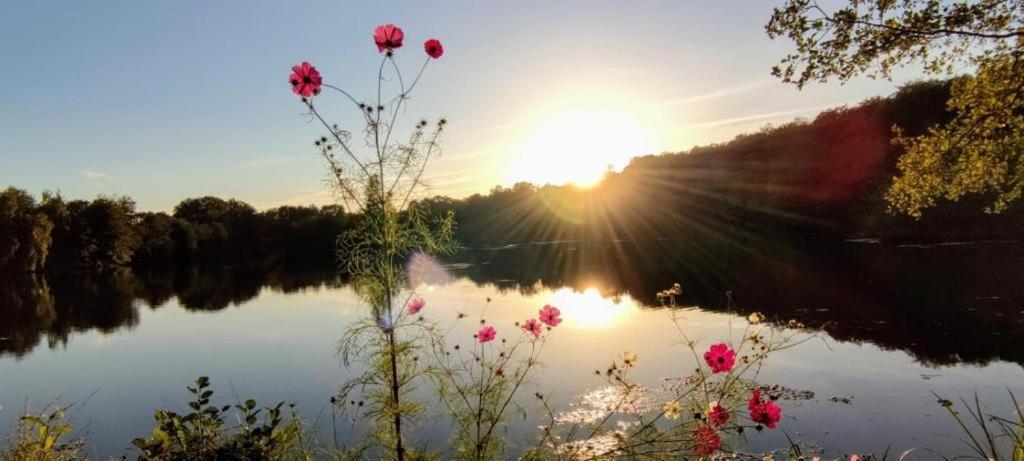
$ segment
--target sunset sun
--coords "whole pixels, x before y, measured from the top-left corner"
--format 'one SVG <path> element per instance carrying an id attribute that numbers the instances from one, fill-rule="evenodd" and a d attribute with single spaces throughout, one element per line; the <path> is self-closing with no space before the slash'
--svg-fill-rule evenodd
<path id="1" fill-rule="evenodd" d="M 592 187 L 601 180 L 608 169 L 621 170 L 633 156 L 656 153 L 660 146 L 653 131 L 628 112 L 604 109 L 573 109 L 555 113 L 539 120 L 513 155 L 508 173 L 508 182 L 527 181 L 539 184 L 549 183 L 559 185 L 569 183 L 582 187 Z"/>

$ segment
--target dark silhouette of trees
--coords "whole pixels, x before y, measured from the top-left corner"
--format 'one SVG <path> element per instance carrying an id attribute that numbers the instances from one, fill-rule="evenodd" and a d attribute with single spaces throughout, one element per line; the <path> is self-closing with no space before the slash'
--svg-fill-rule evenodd
<path id="1" fill-rule="evenodd" d="M 137 212 L 133 200 L 123 197 L 99 197 L 93 200 L 66 200 L 58 194 L 44 193 L 38 203 L 25 191 L 9 187 L 0 194 L 0 270 L 8 272 L 37 271 L 47 268 L 98 271 L 105 271 L 127 266 L 144 269 L 186 267 L 194 265 L 235 265 L 258 266 L 299 265 L 332 268 L 336 263 L 336 238 L 352 226 L 352 220 L 341 206 L 287 206 L 259 212 L 245 202 L 208 197 L 186 199 L 177 206 L 173 215 L 161 212 Z"/>
<path id="2" fill-rule="evenodd" d="M 272 256 L 275 263 L 296 264 L 313 261 L 323 261 L 334 253 L 336 239 L 352 224 L 342 208 L 336 204 L 322 207 L 310 206 L 284 206 L 266 211 L 260 214 L 263 226 L 260 235 L 262 245 L 277 249 Z"/>
<path id="3" fill-rule="evenodd" d="M 54 266 L 96 269 L 110 268 L 129 264 L 139 243 L 134 223 L 135 213 L 135 204 L 130 198 L 99 197 L 92 201 L 77 200 L 65 201 L 60 195 L 44 194 L 38 210 L 53 223 L 52 237 L 54 243 L 49 265 Z"/>
<path id="4" fill-rule="evenodd" d="M 43 269 L 52 243 L 50 234 L 53 226 L 46 216 L 37 211 L 34 198 L 23 191 L 9 187 L 0 193 L 0 270 L 23 271 L 37 271 Z"/>
<path id="5" fill-rule="evenodd" d="M 893 144 L 892 126 L 900 125 L 904 136 L 912 136 L 948 122 L 956 115 L 945 109 L 951 91 L 949 81 L 924 81 L 908 84 L 889 97 L 869 99 L 857 105 L 826 110 L 812 120 L 799 120 L 739 136 L 726 143 L 692 148 L 688 151 L 635 158 L 621 173 L 609 173 L 601 183 L 590 189 L 562 186 L 519 184 L 455 201 L 441 197 L 424 200 L 422 206 L 435 211 L 454 210 L 458 227 L 458 237 L 464 245 L 477 247 L 568 240 L 625 240 L 648 241 L 671 238 L 756 248 L 792 241 L 879 238 L 895 241 L 940 241 L 974 239 L 1015 239 L 1024 237 L 1024 210 L 1011 207 L 999 216 L 982 212 L 986 197 L 966 197 L 959 203 L 940 203 L 919 220 L 887 213 L 886 193 L 895 176 L 902 147 Z"/>

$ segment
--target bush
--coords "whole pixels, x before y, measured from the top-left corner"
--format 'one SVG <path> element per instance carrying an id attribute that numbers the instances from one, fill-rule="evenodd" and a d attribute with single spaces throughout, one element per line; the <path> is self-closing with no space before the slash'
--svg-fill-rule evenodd
<path id="1" fill-rule="evenodd" d="M 11 461 L 61 461 L 86 459 L 83 453 L 84 442 L 80 439 L 74 438 L 67 440 L 72 431 L 72 425 L 67 422 L 66 408 L 48 408 L 37 414 L 26 414 L 19 419 L 16 434 L 0 452 L 0 459 Z"/>
<path id="2" fill-rule="evenodd" d="M 195 385 L 186 387 L 195 399 L 187 404 L 191 410 L 187 415 L 158 409 L 155 414 L 156 424 L 149 439 L 137 438 L 132 443 L 142 451 L 140 459 L 168 461 L 187 460 L 258 460 L 307 459 L 312 456 L 302 448 L 302 425 L 294 411 L 286 422 L 282 417 L 283 401 L 272 407 L 257 408 L 257 403 L 251 399 L 234 405 L 240 424 L 231 430 L 225 426 L 224 416 L 233 406 L 227 405 L 220 407 L 210 405 L 210 400 L 213 395 L 208 377 L 201 377 L 196 380 Z"/>

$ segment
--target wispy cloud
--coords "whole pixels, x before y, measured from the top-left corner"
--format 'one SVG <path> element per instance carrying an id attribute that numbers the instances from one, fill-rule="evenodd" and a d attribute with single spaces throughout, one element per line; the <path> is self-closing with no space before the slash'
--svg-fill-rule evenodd
<path id="1" fill-rule="evenodd" d="M 826 104 L 807 107 L 777 111 L 742 116 L 689 124 L 684 126 L 683 129 L 688 130 L 696 130 L 743 123 L 761 120 L 766 120 L 795 115 L 817 112 L 832 107 L 836 107 L 838 104 Z"/>
<path id="2" fill-rule="evenodd" d="M 688 104 L 701 101 L 711 100 L 744 93 L 748 92 L 771 85 L 774 81 L 758 81 L 721 89 L 702 94 L 678 98 L 662 102 L 661 105 L 666 106 L 675 106 Z"/>
<path id="3" fill-rule="evenodd" d="M 92 182 L 95 186 L 102 187 L 105 181 L 109 179 L 113 179 L 113 177 L 106 172 L 94 169 L 86 169 L 81 171 L 81 174 L 86 178 Z"/>
<path id="4" fill-rule="evenodd" d="M 110 175 L 104 172 L 96 170 L 87 169 L 80 172 L 87 178 L 93 180 L 97 180 L 110 178 Z"/>

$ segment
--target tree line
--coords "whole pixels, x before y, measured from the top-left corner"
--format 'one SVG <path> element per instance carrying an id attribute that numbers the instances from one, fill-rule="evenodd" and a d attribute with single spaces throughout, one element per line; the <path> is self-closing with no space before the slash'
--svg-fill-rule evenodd
<path id="1" fill-rule="evenodd" d="M 1024 239 L 1024 209 L 1014 205 L 997 214 L 982 211 L 995 195 L 983 193 L 936 205 L 920 218 L 890 213 L 885 197 L 895 175 L 902 148 L 893 143 L 895 125 L 904 136 L 923 133 L 954 118 L 948 109 L 951 81 L 925 81 L 908 84 L 889 97 L 872 98 L 854 106 L 826 110 L 812 120 L 802 119 L 737 137 L 725 143 L 636 158 L 620 173 L 611 172 L 594 188 L 521 183 L 460 199 L 440 196 L 418 200 L 415 209 L 427 216 L 441 217 L 454 211 L 457 241 L 470 248 L 557 241 L 654 241 L 680 238 L 712 248 L 761 248 L 795 242 L 875 238 L 892 242 Z M 24 191 L 10 188 L 0 193 L 0 269 L 28 271 L 56 268 L 150 267 L 189 264 L 336 264 L 336 237 L 353 228 L 359 217 L 338 206 L 286 206 L 259 212 L 245 202 L 208 197 L 185 199 L 169 214 L 136 211 L 134 201 L 124 197 L 99 197 L 93 200 L 67 200 L 57 194 L 44 193 L 38 201 Z M 586 152 L 570 153 L 585 161 Z"/>
<path id="2" fill-rule="evenodd" d="M 67 200 L 58 194 L 44 193 L 38 201 L 24 190 L 9 187 L 0 193 L 0 270 L 17 271 L 40 271 L 46 269 L 75 269 L 98 270 L 127 266 L 139 268 L 176 266 L 196 264 L 285 264 L 295 262 L 329 264 L 334 260 L 333 248 L 338 235 L 351 225 L 351 217 L 339 206 L 284 206 L 260 212 L 245 202 L 211 197 L 188 198 L 179 203 L 172 213 L 137 211 L 133 201 L 126 197 L 98 197 L 93 200 Z"/>

